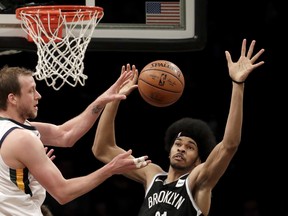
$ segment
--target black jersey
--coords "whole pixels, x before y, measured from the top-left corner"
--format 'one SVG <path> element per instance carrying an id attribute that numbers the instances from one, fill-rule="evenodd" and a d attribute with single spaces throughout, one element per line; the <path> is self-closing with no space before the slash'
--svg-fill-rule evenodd
<path id="1" fill-rule="evenodd" d="M 146 193 L 145 198 L 140 209 L 138 216 L 199 216 L 203 216 L 202 212 L 197 206 L 188 187 L 187 178 L 188 174 L 184 175 L 174 182 L 165 185 L 165 179 L 167 178 L 167 174 L 159 174 L 154 177 L 151 185 L 147 189 Z"/>

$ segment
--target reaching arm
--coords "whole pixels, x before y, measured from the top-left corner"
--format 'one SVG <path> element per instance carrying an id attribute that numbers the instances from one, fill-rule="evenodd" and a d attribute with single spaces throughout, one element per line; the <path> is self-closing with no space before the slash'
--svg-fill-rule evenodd
<path id="1" fill-rule="evenodd" d="M 121 101 L 114 101 L 108 104 L 107 104 L 99 120 L 92 149 L 93 153 L 97 159 L 105 163 L 110 162 L 113 158 L 122 153 L 126 151 L 118 146 L 117 146 L 115 138 L 115 121 L 116 115 L 120 102 Z M 125 174 L 128 177 L 136 181 L 143 183 L 147 183 L 147 178 L 151 179 L 150 178 L 152 174 L 156 172 L 163 172 L 161 168 L 152 163 L 146 167 L 142 169 L 134 170 L 130 172 Z M 121 89 L 119 89 L 119 93 L 127 95 L 131 93 L 137 87 L 136 83 L 138 78 L 138 71 L 133 64 L 132 69 L 133 75 L 130 80 L 130 81 L 125 84 L 127 85 L 123 85 Z M 130 69 L 130 65 L 128 63 L 126 70 L 131 70 Z M 125 65 L 122 68 L 122 74 L 125 70 Z M 149 169 L 149 172 L 146 170 Z M 149 177 L 146 176 L 149 175 Z"/>
<path id="2" fill-rule="evenodd" d="M 262 49 L 252 57 L 255 44 L 255 41 L 252 42 L 246 55 L 246 39 L 244 39 L 242 43 L 241 55 L 237 62 L 232 62 L 230 54 L 228 51 L 225 52 L 227 61 L 230 78 L 232 79 L 232 89 L 229 113 L 222 141 L 214 148 L 208 157 L 207 160 L 193 169 L 189 176 L 189 186 L 194 196 L 196 202 L 204 215 L 208 215 L 210 208 L 212 190 L 226 170 L 237 150 L 241 140 L 241 135 L 243 115 L 243 106 L 244 82 L 250 73 L 256 68 L 265 63 L 263 62 L 255 63 L 255 62 L 265 50 Z"/>
<path id="3" fill-rule="evenodd" d="M 113 85 L 89 105 L 82 113 L 61 125 L 57 125 L 46 123 L 35 122 L 31 122 L 32 125 L 36 127 L 39 131 L 41 135 L 41 140 L 44 144 L 48 146 L 67 147 L 71 147 L 93 126 L 95 122 L 98 118 L 106 104 L 112 101 L 114 101 L 126 99 L 126 95 L 122 94 L 118 94 L 119 88 L 129 80 L 133 72 L 129 71 L 124 71 Z"/>
<path id="4" fill-rule="evenodd" d="M 150 163 L 147 156 L 143 156 L 139 158 L 134 159 L 130 157 L 132 150 L 130 150 L 122 154 L 120 154 L 107 164 L 99 169 L 89 174 L 84 176 L 67 179 L 64 178 L 60 171 L 53 162 L 51 156 L 52 152 L 46 153 L 47 149 L 43 148 L 43 145 L 38 137 L 26 130 L 20 129 L 15 129 L 6 137 L 2 145 L 1 152 L 1 156 L 6 164 L 13 169 L 23 169 L 26 167 L 33 176 L 48 192 L 52 196 L 61 204 L 64 204 L 73 200 L 90 191 L 101 184 L 108 178 L 116 174 L 121 174 L 136 169 L 140 169 L 146 166 Z"/>
<path id="5" fill-rule="evenodd" d="M 109 162 L 117 155 L 126 151 L 116 145 L 115 134 L 115 120 L 120 101 L 114 101 L 107 104 L 99 120 L 92 149 L 92 151 L 96 158 L 105 163 Z M 136 82 L 138 78 L 138 72 L 134 65 L 132 66 L 133 76 L 130 77 L 130 81 L 125 84 L 120 90 L 119 88 L 119 94 L 127 95 L 131 93 L 137 87 Z M 121 73 L 125 73 L 125 66 L 122 66 Z M 131 69 L 129 63 L 127 66 L 127 71 Z"/>
<path id="6" fill-rule="evenodd" d="M 233 157 L 237 150 L 241 140 L 241 135 L 243 115 L 243 104 L 244 86 L 244 82 L 247 78 L 250 73 L 256 68 L 265 63 L 262 61 L 255 63 L 264 51 L 264 49 L 262 49 L 257 53 L 253 56 L 253 52 L 255 44 L 254 39 L 251 43 L 248 51 L 246 55 L 246 39 L 244 39 L 242 43 L 241 55 L 237 62 L 232 62 L 230 54 L 228 51 L 225 52 L 230 76 L 232 80 L 232 90 L 230 106 L 229 112 L 225 129 L 224 135 L 222 140 L 212 151 L 204 164 L 202 164 L 203 168 L 199 170 L 199 181 L 202 187 L 210 189 L 214 187 L 226 170 Z"/>

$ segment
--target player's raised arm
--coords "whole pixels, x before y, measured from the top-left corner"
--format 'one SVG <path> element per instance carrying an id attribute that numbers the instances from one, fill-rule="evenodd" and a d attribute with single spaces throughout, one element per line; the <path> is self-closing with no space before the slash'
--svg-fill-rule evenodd
<path id="1" fill-rule="evenodd" d="M 114 84 L 110 86 L 107 90 L 95 99 L 82 113 L 60 125 L 53 124 L 40 122 L 31 122 L 31 124 L 37 128 L 41 135 L 41 139 L 44 144 L 49 146 L 66 147 L 71 147 L 85 134 L 89 131 L 96 121 L 101 113 L 106 104 L 112 101 L 116 100 L 122 100 L 126 99 L 126 94 L 119 93 L 119 89 L 129 80 L 132 75 L 132 71 L 124 71 L 119 77 Z"/>
<path id="2" fill-rule="evenodd" d="M 239 59 L 235 62 L 232 61 L 230 53 L 227 51 L 225 52 L 226 56 L 229 74 L 232 84 L 232 89 L 230 105 L 227 121 L 224 133 L 223 138 L 219 144 L 214 148 L 204 164 L 203 168 L 200 173 L 206 179 L 204 185 L 213 188 L 224 173 L 236 152 L 240 143 L 241 139 L 243 116 L 243 110 L 244 88 L 245 82 L 251 72 L 255 69 L 264 64 L 264 61 L 256 62 L 264 51 L 264 49 L 260 49 L 256 54 L 253 54 L 256 41 L 254 39 L 251 43 L 247 51 L 246 45 L 246 39 L 244 39 L 242 43 L 241 52 Z"/>

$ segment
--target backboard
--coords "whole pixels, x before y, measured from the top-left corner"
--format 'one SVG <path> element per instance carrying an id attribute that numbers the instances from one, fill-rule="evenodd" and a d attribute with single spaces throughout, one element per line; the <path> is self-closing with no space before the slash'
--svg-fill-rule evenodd
<path id="1" fill-rule="evenodd" d="M 16 8 L 25 6 L 46 5 L 76 5 L 98 6 L 103 7 L 104 13 L 104 17 L 98 25 L 93 33 L 91 41 L 88 47 L 88 51 L 163 51 L 167 52 L 182 51 L 189 51 L 198 50 L 204 48 L 206 41 L 206 4 L 205 0 L 134 0 L 115 1 L 109 0 L 84 0 L 75 2 L 71 0 L 67 1 L 56 0 L 56 1 L 25 1 L 24 5 L 15 0 L 0 0 L 0 50 L 36 50 L 35 44 L 27 41 L 27 34 L 21 29 L 20 20 L 16 19 L 15 12 Z"/>

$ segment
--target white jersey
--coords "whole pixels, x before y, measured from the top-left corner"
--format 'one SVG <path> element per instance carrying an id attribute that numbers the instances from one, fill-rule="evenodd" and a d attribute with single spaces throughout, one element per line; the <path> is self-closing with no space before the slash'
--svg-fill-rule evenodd
<path id="1" fill-rule="evenodd" d="M 45 199 L 46 195 L 46 191 L 39 183 L 31 174 L 27 168 L 21 169 L 13 169 L 7 166 L 4 162 L 0 153 L 0 216 L 42 216 L 41 210 L 41 206 Z M 19 123 L 10 119 L 2 118 L 0 116 L 0 149 L 3 142 L 7 135 L 13 130 L 17 128 L 27 129 L 40 138 L 40 135 L 36 128 L 30 125 L 22 124 Z"/>

